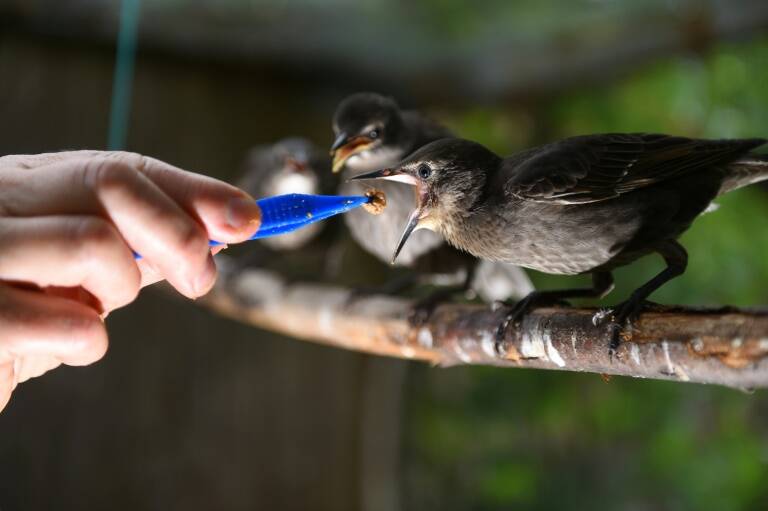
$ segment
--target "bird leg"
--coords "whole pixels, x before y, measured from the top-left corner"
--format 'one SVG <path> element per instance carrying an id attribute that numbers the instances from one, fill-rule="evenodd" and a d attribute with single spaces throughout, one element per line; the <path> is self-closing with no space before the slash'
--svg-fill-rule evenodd
<path id="1" fill-rule="evenodd" d="M 438 305 L 448 302 L 454 296 L 461 293 L 465 293 L 471 288 L 478 262 L 473 258 L 465 263 L 465 277 L 462 283 L 458 285 L 444 286 L 437 289 L 418 301 L 414 304 L 408 318 L 410 323 L 415 326 L 421 326 L 427 321 Z"/>
<path id="2" fill-rule="evenodd" d="M 605 271 L 592 273 L 593 286 L 589 288 L 577 288 L 577 289 L 533 291 L 513 305 L 498 328 L 496 334 L 496 346 L 498 352 L 510 323 L 520 323 L 525 314 L 535 307 L 562 303 L 564 299 L 579 298 L 601 298 L 608 294 L 614 287 L 612 273 Z"/>
<path id="3" fill-rule="evenodd" d="M 407 272 L 400 275 L 396 275 L 389 279 L 383 284 L 379 286 L 359 286 L 352 289 L 349 293 L 345 301 L 346 306 L 350 305 L 359 299 L 375 295 L 385 295 L 390 296 L 400 294 L 416 285 L 418 281 L 418 276 L 413 272 Z"/>
<path id="4" fill-rule="evenodd" d="M 668 240 L 657 246 L 656 250 L 665 260 L 667 267 L 649 281 L 633 292 L 627 300 L 617 305 L 610 311 L 612 335 L 609 350 L 612 355 L 621 343 L 621 335 L 627 324 L 634 320 L 646 303 L 647 297 L 668 281 L 684 273 L 687 266 L 688 255 L 684 247 L 674 240 Z"/>

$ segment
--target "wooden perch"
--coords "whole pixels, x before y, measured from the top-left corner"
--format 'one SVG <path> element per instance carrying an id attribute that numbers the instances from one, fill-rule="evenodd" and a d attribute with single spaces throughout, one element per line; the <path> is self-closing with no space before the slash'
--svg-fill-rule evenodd
<path id="1" fill-rule="evenodd" d="M 404 299 L 387 296 L 368 296 L 350 300 L 350 290 L 325 285 L 287 284 L 276 274 L 259 270 L 250 270 L 227 276 L 225 268 L 216 288 L 202 300 L 203 304 L 224 315 L 252 325 L 294 337 L 361 352 L 425 361 L 437 365 L 475 364 L 591 372 L 612 375 L 718 384 L 743 389 L 768 387 L 768 312 L 742 311 L 731 309 L 707 310 L 680 308 L 665 308 L 643 313 L 612 358 L 609 354 L 609 326 L 593 324 L 597 309 L 540 308 L 527 315 L 519 330 L 510 329 L 502 346 L 496 346 L 494 334 L 504 311 L 476 305 L 445 305 L 438 307 L 427 323 L 416 328 L 407 319 L 413 303 Z"/>

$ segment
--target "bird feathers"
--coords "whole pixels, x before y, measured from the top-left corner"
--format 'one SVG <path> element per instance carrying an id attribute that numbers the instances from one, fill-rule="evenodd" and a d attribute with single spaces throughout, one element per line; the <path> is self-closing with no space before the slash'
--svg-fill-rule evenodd
<path id="1" fill-rule="evenodd" d="M 589 203 L 609 199 L 656 183 L 675 178 L 695 169 L 731 163 L 752 149 L 766 142 L 762 139 L 724 140 L 701 140 L 654 134 L 604 134 L 573 137 L 526 152 L 523 156 L 504 159 L 495 181 L 503 185 L 511 196 L 530 200 L 569 204 Z"/>

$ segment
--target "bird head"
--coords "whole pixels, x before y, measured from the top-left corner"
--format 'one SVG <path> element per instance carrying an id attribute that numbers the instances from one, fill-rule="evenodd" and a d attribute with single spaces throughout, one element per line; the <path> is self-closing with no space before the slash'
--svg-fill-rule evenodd
<path id="1" fill-rule="evenodd" d="M 350 96 L 341 102 L 334 115 L 333 126 L 336 137 L 329 152 L 333 158 L 332 171 L 337 174 L 348 162 L 351 166 L 358 160 L 370 159 L 375 162 L 377 154 L 385 155 L 391 151 L 402 128 L 402 121 L 398 105 L 393 99 L 373 93 L 358 93 Z"/>
<path id="2" fill-rule="evenodd" d="M 313 163 L 313 156 L 316 150 L 312 143 L 305 139 L 296 137 L 282 139 L 271 147 L 272 159 L 269 166 L 263 169 L 270 173 L 263 183 L 266 189 L 258 191 L 258 194 L 278 195 L 289 193 L 318 193 L 319 181 Z"/>
<path id="3" fill-rule="evenodd" d="M 350 180 L 382 179 L 405 183 L 415 187 L 417 202 L 417 207 L 411 214 L 392 258 L 393 263 L 411 234 L 416 230 L 424 228 L 443 233 L 458 217 L 469 213 L 480 197 L 488 175 L 496 170 L 502 159 L 480 144 L 466 140 L 449 138 L 436 141 L 424 146 L 399 163 L 397 166 L 355 176 Z"/>
<path id="4" fill-rule="evenodd" d="M 273 146 L 274 153 L 277 159 L 276 166 L 280 168 L 287 173 L 304 173 L 312 171 L 312 156 L 315 150 L 311 142 L 305 139 L 296 137 L 282 139 Z"/>

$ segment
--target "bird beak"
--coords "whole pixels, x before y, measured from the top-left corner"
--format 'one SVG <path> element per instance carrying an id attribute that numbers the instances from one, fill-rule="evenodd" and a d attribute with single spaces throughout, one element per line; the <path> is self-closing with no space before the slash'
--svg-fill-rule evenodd
<path id="1" fill-rule="evenodd" d="M 343 167 L 348 158 L 356 154 L 365 150 L 371 146 L 373 142 L 369 137 L 363 136 L 357 136 L 351 137 L 342 131 L 338 136 L 331 147 L 330 153 L 333 158 L 332 171 L 335 173 L 339 172 Z"/>
<path id="2" fill-rule="evenodd" d="M 349 181 L 358 180 L 379 179 L 400 182 L 417 187 L 418 183 L 416 178 L 410 174 L 404 172 L 400 169 L 393 169 L 387 168 L 355 176 L 349 179 Z"/>
<path id="3" fill-rule="evenodd" d="M 346 132 L 341 132 L 334 141 L 330 149 L 330 154 L 333 155 L 337 149 L 344 145 L 348 141 L 350 137 L 348 136 Z"/>
<path id="4" fill-rule="evenodd" d="M 296 172 L 301 173 L 305 172 L 309 168 L 305 162 L 295 158 L 288 156 L 286 159 L 286 165 L 292 170 Z"/>
<path id="5" fill-rule="evenodd" d="M 399 169 L 383 169 L 356 176 L 348 181 L 356 180 L 377 179 L 396 181 L 412 185 L 417 187 L 417 195 L 419 198 L 419 205 L 411 214 L 404 230 L 401 236 L 390 263 L 393 264 L 401 251 L 406 242 L 412 233 L 420 227 L 421 220 L 425 218 L 427 214 L 418 180 L 414 176 Z"/>
<path id="6" fill-rule="evenodd" d="M 389 264 L 394 264 L 398 256 L 409 237 L 419 227 L 419 223 L 422 217 L 422 208 L 420 207 L 412 211 L 407 224 L 402 234 Z"/>

